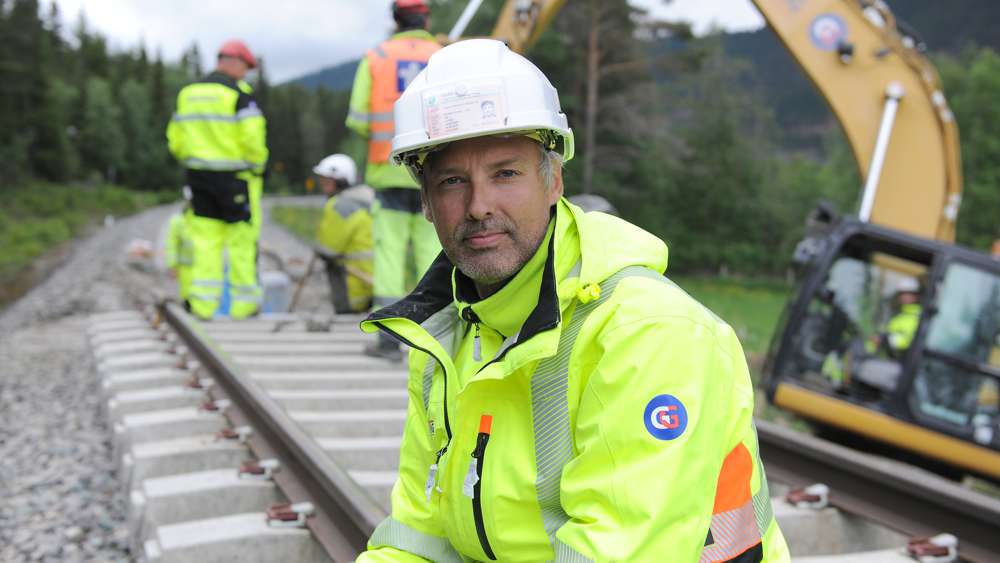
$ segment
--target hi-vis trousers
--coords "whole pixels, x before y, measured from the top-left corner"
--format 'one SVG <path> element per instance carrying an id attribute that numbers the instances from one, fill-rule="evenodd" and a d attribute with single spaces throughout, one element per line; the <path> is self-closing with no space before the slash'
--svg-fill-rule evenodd
<path id="1" fill-rule="evenodd" d="M 384 188 L 376 190 L 376 200 L 372 207 L 374 255 L 373 306 L 377 309 L 399 300 L 409 292 L 442 250 L 432 223 L 426 220 L 421 209 L 419 188 Z M 412 244 L 414 271 L 407 272 L 408 247 Z"/>
<path id="2" fill-rule="evenodd" d="M 228 258 L 228 278 L 231 301 L 230 316 L 235 319 L 247 318 L 257 312 L 261 299 L 261 291 L 257 279 L 256 264 L 259 227 L 253 224 L 250 204 L 259 202 L 259 191 L 255 194 L 257 202 L 251 202 L 252 189 L 250 180 L 260 182 L 260 178 L 246 173 L 239 174 L 188 170 L 188 182 L 193 194 L 192 202 L 193 212 L 189 223 L 193 254 L 189 300 L 192 313 L 203 319 L 210 319 L 215 313 L 222 299 L 223 287 L 223 250 Z"/>

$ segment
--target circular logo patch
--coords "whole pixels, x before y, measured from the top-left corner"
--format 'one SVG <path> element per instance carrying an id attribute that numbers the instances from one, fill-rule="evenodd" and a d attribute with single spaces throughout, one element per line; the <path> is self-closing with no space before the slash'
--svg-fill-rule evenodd
<path id="1" fill-rule="evenodd" d="M 647 431 L 654 437 L 661 440 L 672 440 L 682 435 L 686 428 L 688 420 L 686 409 L 679 399 L 671 395 L 666 394 L 655 397 L 649 401 L 644 412 L 644 421 Z"/>
<path id="2" fill-rule="evenodd" d="M 814 45 L 820 49 L 826 51 L 834 51 L 842 41 L 846 40 L 848 33 L 848 27 L 844 20 L 838 15 L 830 13 L 818 15 L 813 21 L 810 26 L 810 37 Z"/>

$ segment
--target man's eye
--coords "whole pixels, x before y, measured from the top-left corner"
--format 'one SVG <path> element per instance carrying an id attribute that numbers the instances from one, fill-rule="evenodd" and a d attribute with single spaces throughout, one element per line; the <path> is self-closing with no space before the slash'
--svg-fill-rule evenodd
<path id="1" fill-rule="evenodd" d="M 445 186 L 449 186 L 456 185 L 462 182 L 462 178 L 457 176 L 451 176 L 453 177 L 448 177 L 440 181 L 438 185 Z"/>
<path id="2" fill-rule="evenodd" d="M 504 169 L 497 172 L 496 175 L 499 178 L 507 179 L 515 177 L 521 174 L 518 171 L 510 169 Z"/>

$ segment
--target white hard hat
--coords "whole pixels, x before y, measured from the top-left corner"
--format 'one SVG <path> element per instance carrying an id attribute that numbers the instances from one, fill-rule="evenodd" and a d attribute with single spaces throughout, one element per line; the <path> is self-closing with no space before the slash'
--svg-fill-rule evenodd
<path id="1" fill-rule="evenodd" d="M 565 115 L 561 110 L 557 92 L 545 75 L 529 60 L 510 50 L 503 42 L 487 39 L 470 39 L 451 44 L 433 54 L 424 70 L 419 73 L 394 104 L 395 135 L 392 141 L 392 157 L 397 164 L 405 164 L 418 177 L 423 157 L 434 148 L 456 140 L 507 133 L 525 133 L 535 138 L 548 148 L 561 153 L 564 161 L 570 160 L 574 153 L 574 138 Z"/>
<path id="2" fill-rule="evenodd" d="M 350 156 L 343 154 L 334 154 L 326 157 L 319 162 L 312 170 L 317 175 L 330 178 L 343 180 L 349 185 L 354 185 L 357 181 L 357 169 L 354 161 Z"/>
<path id="3" fill-rule="evenodd" d="M 894 290 L 898 293 L 915 293 L 919 292 L 920 288 L 919 282 L 914 278 L 907 276 L 899 279 Z"/>

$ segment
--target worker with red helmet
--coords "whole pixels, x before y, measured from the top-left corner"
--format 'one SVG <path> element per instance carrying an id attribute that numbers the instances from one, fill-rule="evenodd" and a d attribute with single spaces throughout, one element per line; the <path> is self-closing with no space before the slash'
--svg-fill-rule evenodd
<path id="1" fill-rule="evenodd" d="M 234 318 L 244 318 L 257 313 L 261 294 L 256 275 L 256 252 L 260 218 L 259 207 L 262 190 L 262 177 L 268 157 L 265 119 L 249 85 L 243 80 L 249 70 L 257 66 L 257 59 L 241 40 L 229 40 L 220 47 L 215 70 L 207 76 L 183 88 L 178 95 L 176 110 L 167 129 L 169 150 L 186 169 L 186 184 L 190 186 L 192 215 L 189 224 L 193 250 L 192 279 L 188 299 L 193 313 L 204 319 L 213 318 L 221 301 L 223 289 L 223 249 L 228 252 L 228 278 L 231 295 L 230 315 Z"/>
<path id="2" fill-rule="evenodd" d="M 368 158 L 365 174 L 365 182 L 375 189 L 376 201 L 372 208 L 374 251 L 374 307 L 383 307 L 403 297 L 408 290 L 407 283 L 418 280 L 441 250 L 432 225 L 422 214 L 418 185 L 405 168 L 390 162 L 391 142 L 394 134 L 393 105 L 405 88 L 426 65 L 429 57 L 441 47 L 428 31 L 430 12 L 427 0 L 395 0 L 392 4 L 392 14 L 398 29 L 394 35 L 367 53 L 357 68 L 346 125 L 368 141 Z M 366 349 L 366 353 L 392 360 L 402 359 L 398 345 L 393 339 L 381 338 L 377 344 Z M 408 248 L 412 244 L 415 270 L 407 273 Z"/>

